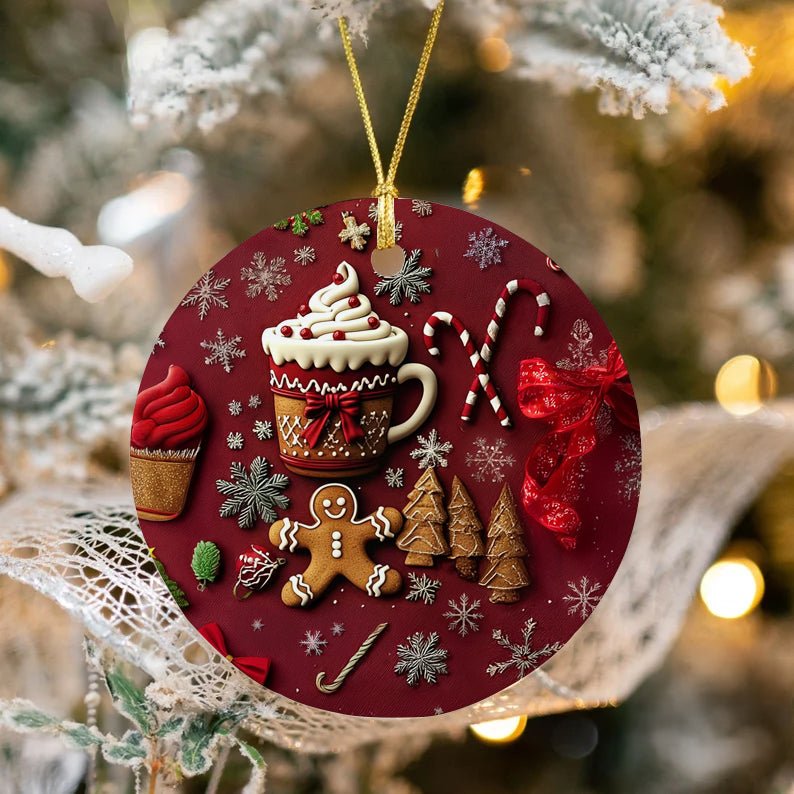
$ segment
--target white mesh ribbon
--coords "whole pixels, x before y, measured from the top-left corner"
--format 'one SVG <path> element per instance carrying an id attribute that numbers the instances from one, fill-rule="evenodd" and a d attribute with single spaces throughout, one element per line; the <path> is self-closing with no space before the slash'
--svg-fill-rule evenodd
<path id="1" fill-rule="evenodd" d="M 127 481 L 109 480 L 85 486 L 38 486 L 14 494 L 0 505 L 0 571 L 52 598 L 97 638 L 155 678 L 156 698 L 180 708 L 217 708 L 244 697 L 256 705 L 245 726 L 266 740 L 304 753 L 336 751 L 390 737 L 456 730 L 468 724 L 511 714 L 538 715 L 621 700 L 660 663 L 676 634 L 702 572 L 718 550 L 735 519 L 794 450 L 794 403 L 782 403 L 743 419 L 735 419 L 716 406 L 689 406 L 643 416 L 644 458 L 643 486 L 636 526 L 623 563 L 594 614 L 568 644 L 543 668 L 493 697 L 464 710 L 421 720 L 393 720 L 344 717 L 303 706 L 258 686 L 201 643 L 154 570 L 138 530 Z"/>

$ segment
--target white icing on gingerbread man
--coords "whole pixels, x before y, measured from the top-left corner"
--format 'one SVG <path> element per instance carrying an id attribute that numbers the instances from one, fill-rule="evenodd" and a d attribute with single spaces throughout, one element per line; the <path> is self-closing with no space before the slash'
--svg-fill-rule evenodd
<path id="1" fill-rule="evenodd" d="M 356 496 L 350 488 L 342 484 L 334 483 L 318 487 L 311 499 L 310 509 L 314 524 L 302 524 L 290 518 L 280 520 L 271 525 L 269 533 L 271 542 L 283 550 L 307 549 L 311 555 L 310 565 L 303 573 L 291 576 L 282 591 L 282 602 L 289 606 L 306 606 L 322 594 L 337 576 L 342 576 L 372 597 L 379 597 L 396 593 L 402 585 L 401 574 L 387 565 L 375 563 L 368 555 L 365 547 L 367 542 L 376 539 L 382 542 L 394 538 L 402 525 L 402 516 L 396 508 L 378 507 L 375 512 L 361 519 L 356 519 L 358 508 Z"/>

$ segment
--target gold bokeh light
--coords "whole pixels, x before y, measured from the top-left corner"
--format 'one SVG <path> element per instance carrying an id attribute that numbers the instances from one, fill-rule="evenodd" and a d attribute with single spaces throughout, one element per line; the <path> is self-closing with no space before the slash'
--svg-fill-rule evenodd
<path id="1" fill-rule="evenodd" d="M 715 380 L 715 396 L 720 405 L 729 412 L 738 416 L 746 415 L 758 410 L 767 401 L 773 398 L 777 392 L 777 377 L 774 369 L 768 362 L 751 355 L 740 355 L 728 360 L 720 369 Z"/>
<path id="2" fill-rule="evenodd" d="M 528 718 L 524 715 L 519 715 L 470 725 L 470 730 L 481 741 L 492 744 L 500 744 L 515 741 L 525 732 Z"/>
<path id="3" fill-rule="evenodd" d="M 715 563 L 705 572 L 700 585 L 700 595 L 708 611 L 715 616 L 724 619 L 735 619 L 745 616 L 758 606 L 764 593 L 764 578 L 757 564 L 748 558 L 722 559 Z"/>

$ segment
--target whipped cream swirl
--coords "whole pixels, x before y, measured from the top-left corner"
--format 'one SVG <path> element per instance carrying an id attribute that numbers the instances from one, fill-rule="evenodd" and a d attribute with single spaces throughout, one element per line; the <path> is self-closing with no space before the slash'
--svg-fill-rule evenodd
<path id="1" fill-rule="evenodd" d="M 333 338 L 335 332 L 344 333 L 344 339 L 354 341 L 368 341 L 388 338 L 391 334 L 391 326 L 388 322 L 381 320 L 372 309 L 370 300 L 359 292 L 359 281 L 356 271 L 346 262 L 341 262 L 336 271 L 338 283 L 332 283 L 316 291 L 308 301 L 309 312 L 294 319 L 288 320 L 278 325 L 279 330 L 286 325 L 296 332 L 303 328 L 311 330 L 311 338 L 320 340 Z"/>

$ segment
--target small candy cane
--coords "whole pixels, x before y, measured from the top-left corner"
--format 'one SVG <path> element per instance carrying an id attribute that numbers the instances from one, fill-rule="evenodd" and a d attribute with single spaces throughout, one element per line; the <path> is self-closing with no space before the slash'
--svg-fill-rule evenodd
<path id="1" fill-rule="evenodd" d="M 479 353 L 474 346 L 469 333 L 459 318 L 447 312 L 436 312 L 428 318 L 423 330 L 424 341 L 429 353 L 434 356 L 439 356 L 440 352 L 434 341 L 435 331 L 438 325 L 442 323 L 450 326 L 456 331 L 474 369 L 478 386 L 483 388 L 496 415 L 502 426 L 507 427 L 511 425 L 511 421 L 491 380 L 486 366 Z M 470 420 L 465 405 L 461 417 L 465 422 Z"/>
<path id="2" fill-rule="evenodd" d="M 390 625 L 386 622 L 378 625 L 365 640 L 360 647 L 343 668 L 332 683 L 328 684 L 323 683 L 325 678 L 325 672 L 319 672 L 316 678 L 316 685 L 319 691 L 325 694 L 330 694 L 336 692 L 342 685 L 344 681 L 361 659 L 370 649 L 381 633 Z"/>
<path id="3" fill-rule="evenodd" d="M 531 279 L 515 279 L 508 282 L 501 292 L 497 301 L 486 331 L 486 338 L 479 353 L 486 365 L 490 363 L 510 297 L 520 290 L 530 293 L 534 296 L 538 307 L 534 330 L 534 336 L 543 336 L 548 319 L 550 301 L 549 296 L 541 284 Z M 478 398 L 480 386 L 480 378 L 475 378 L 471 383 L 464 407 L 462 417 L 466 421 L 470 421 L 472 412 Z"/>

